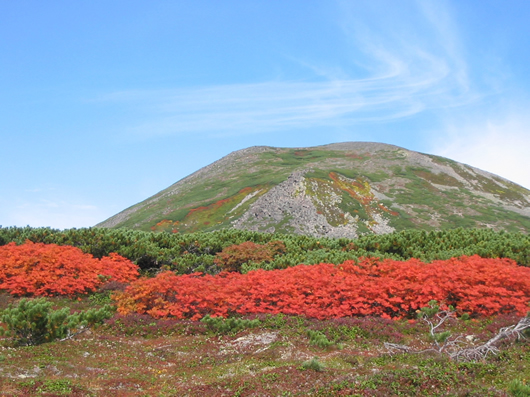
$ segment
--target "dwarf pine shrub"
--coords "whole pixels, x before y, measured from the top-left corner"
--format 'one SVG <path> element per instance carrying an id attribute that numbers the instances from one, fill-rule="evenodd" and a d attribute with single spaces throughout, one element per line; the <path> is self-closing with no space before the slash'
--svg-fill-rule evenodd
<path id="1" fill-rule="evenodd" d="M 318 359 L 318 357 L 314 357 L 313 359 L 303 362 L 301 366 L 301 369 L 308 370 L 313 370 L 319 372 L 323 371 L 325 367 Z"/>
<path id="2" fill-rule="evenodd" d="M 0 333 L 13 338 L 16 344 L 21 346 L 36 345 L 52 341 L 58 339 L 62 339 L 70 337 L 80 332 L 88 327 L 99 323 L 108 318 L 112 317 L 113 313 L 111 306 L 107 305 L 100 309 L 92 309 L 82 312 L 71 314 L 68 307 L 58 310 L 51 310 L 52 303 L 43 298 L 36 299 L 23 299 L 15 306 L 11 305 L 3 311 L 0 317 L 0 321 L 7 325 L 7 330 L 0 327 Z"/>
<path id="3" fill-rule="evenodd" d="M 249 328 L 254 328 L 260 324 L 260 320 L 258 319 L 251 320 L 232 317 L 228 318 L 218 317 L 211 317 L 207 315 L 200 320 L 207 325 L 209 329 L 216 333 L 221 334 L 227 334 L 232 333 L 234 334 L 244 329 Z"/>
<path id="4" fill-rule="evenodd" d="M 514 380 L 510 382 L 508 386 L 508 390 L 511 396 L 516 397 L 526 397 L 530 396 L 530 386 L 517 379 L 514 379 Z"/>
<path id="5" fill-rule="evenodd" d="M 310 339 L 310 343 L 311 345 L 315 345 L 321 348 L 327 348 L 333 345 L 334 343 L 335 342 L 329 340 L 326 335 L 319 331 L 308 330 L 307 332 L 308 336 Z"/>

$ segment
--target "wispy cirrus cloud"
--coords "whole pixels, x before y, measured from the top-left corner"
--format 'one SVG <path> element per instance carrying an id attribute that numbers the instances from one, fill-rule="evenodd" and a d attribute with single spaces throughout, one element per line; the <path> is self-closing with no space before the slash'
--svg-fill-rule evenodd
<path id="1" fill-rule="evenodd" d="M 344 40 L 350 41 L 352 57 L 351 64 L 345 64 L 331 74 L 322 73 L 318 66 L 306 61 L 298 66 L 302 68 L 313 67 L 315 74 L 311 80 L 279 80 L 242 84 L 230 84 L 202 87 L 162 90 L 132 90 L 111 93 L 99 99 L 135 107 L 140 115 L 125 129 L 127 134 L 139 137 L 148 137 L 192 133 L 210 135 L 242 135 L 284 130 L 288 131 L 319 126 L 347 126 L 359 124 L 389 122 L 413 116 L 423 112 L 462 106 L 476 100 L 479 95 L 470 91 L 465 62 L 458 47 L 455 30 L 448 10 L 436 3 L 417 6 L 407 18 L 400 20 L 392 19 L 390 25 L 383 19 L 377 24 L 368 27 L 362 23 L 363 17 L 348 3 L 343 3 L 342 21 Z M 421 31 L 413 30 L 417 22 L 422 25 Z M 429 40 L 421 40 L 425 34 L 429 35 Z M 377 19 L 377 15 L 371 15 L 370 20 Z M 437 19 L 435 15 L 444 15 Z"/>

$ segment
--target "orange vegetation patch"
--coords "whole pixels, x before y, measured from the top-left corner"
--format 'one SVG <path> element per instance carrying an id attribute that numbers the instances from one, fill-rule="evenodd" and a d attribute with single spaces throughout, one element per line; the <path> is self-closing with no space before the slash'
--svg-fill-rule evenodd
<path id="1" fill-rule="evenodd" d="M 256 188 L 250 187 L 246 187 L 242 189 L 241 189 L 238 194 L 247 194 L 251 193 L 256 190 Z"/>
<path id="2" fill-rule="evenodd" d="M 276 240 L 262 245 L 249 241 L 234 245 L 229 246 L 223 249 L 222 252 L 217 253 L 214 263 L 222 269 L 226 271 L 239 271 L 243 263 L 254 262 L 258 263 L 263 262 L 269 262 L 273 260 L 274 256 L 285 252 L 286 248 L 283 242 Z"/>
<path id="3" fill-rule="evenodd" d="M 308 155 L 312 153 L 311 152 L 306 150 L 296 150 L 298 151 L 294 151 L 294 155 L 298 157 L 303 157 Z"/>
<path id="4" fill-rule="evenodd" d="M 156 224 L 156 225 L 151 227 L 152 232 L 153 231 L 162 231 L 170 229 L 177 230 L 173 228 L 177 226 L 178 226 L 180 222 L 179 221 L 175 221 L 164 219 Z"/>
<path id="5" fill-rule="evenodd" d="M 380 203 L 378 203 L 379 208 L 384 211 L 388 213 L 393 216 L 398 216 L 399 214 L 400 213 L 391 210 L 382 204 Z"/>
<path id="6" fill-rule="evenodd" d="M 352 181 L 344 181 L 336 172 L 330 172 L 329 176 L 341 190 L 347 192 L 350 196 L 361 204 L 366 212 L 370 216 L 377 207 L 390 215 L 397 216 L 400 214 L 391 210 L 382 204 L 377 202 L 374 195 L 371 191 L 370 182 L 359 179 Z"/>
<path id="7" fill-rule="evenodd" d="M 358 201 L 364 206 L 368 206 L 374 199 L 374 195 L 370 191 L 370 186 L 367 182 L 353 181 L 352 183 L 348 183 L 341 179 L 336 172 L 330 172 L 329 176 L 338 186 L 342 190 L 346 192 L 353 198 Z"/>
<path id="8" fill-rule="evenodd" d="M 123 292 L 118 292 L 115 296 L 120 314 L 145 313 L 157 318 L 168 316 L 196 320 L 208 315 L 225 317 L 234 314 L 261 313 L 303 315 L 320 319 L 356 316 L 377 316 L 396 319 L 405 317 L 414 318 L 416 310 L 427 305 L 433 299 L 456 308 L 459 314 L 467 313 L 473 316 L 489 316 L 500 313 L 515 313 L 525 315 L 530 297 L 530 268 L 520 267 L 512 260 L 462 256 L 463 257 L 424 263 L 416 259 L 406 261 L 382 260 L 372 258 L 362 259 L 358 264 L 351 260 L 338 265 L 329 264 L 301 265 L 281 270 L 264 271 L 260 269 L 246 274 L 224 272 L 216 276 L 200 274 L 176 275 L 171 272 L 161 273 L 154 278 L 142 278 L 134 282 Z"/>
<path id="9" fill-rule="evenodd" d="M 195 212 L 200 212 L 215 209 L 217 209 L 224 205 L 224 204 L 229 203 L 234 200 L 231 198 L 227 198 L 218 201 L 214 203 L 207 206 L 203 206 L 192 209 L 189 211 L 189 215 Z"/>
<path id="10" fill-rule="evenodd" d="M 93 291 L 101 285 L 109 281 L 130 282 L 138 277 L 138 267 L 129 260 L 115 253 L 111 253 L 108 257 L 98 259 L 89 254 L 85 254 L 78 248 L 71 246 L 61 246 L 53 244 L 34 243 L 28 240 L 22 246 L 11 243 L 0 247 L 0 290 L 6 290 L 15 295 L 37 295 L 41 296 L 62 295 L 72 295 Z"/>

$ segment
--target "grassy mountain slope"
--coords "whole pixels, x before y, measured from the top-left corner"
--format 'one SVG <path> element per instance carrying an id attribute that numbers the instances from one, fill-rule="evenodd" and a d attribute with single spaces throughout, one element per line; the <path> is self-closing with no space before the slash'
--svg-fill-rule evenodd
<path id="1" fill-rule="evenodd" d="M 359 142 L 353 142 L 298 149 L 265 147 L 253 147 L 235 152 L 205 167 L 144 201 L 121 212 L 98 225 L 111 228 L 122 227 L 144 230 L 186 232 L 209 231 L 232 227 L 247 230 L 304 234 L 317 236 L 354 238 L 362 234 L 381 234 L 413 228 L 426 230 L 462 227 L 488 227 L 500 230 L 529 232 L 530 228 L 530 191 L 505 179 L 470 166 L 437 156 L 423 154 L 387 144 Z"/>

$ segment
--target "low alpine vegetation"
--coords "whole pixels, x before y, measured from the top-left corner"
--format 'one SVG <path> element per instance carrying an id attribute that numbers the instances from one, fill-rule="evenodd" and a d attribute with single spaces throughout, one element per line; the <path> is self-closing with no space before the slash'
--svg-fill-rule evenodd
<path id="1" fill-rule="evenodd" d="M 417 310 L 425 306 L 433 299 L 454 306 L 460 315 L 483 316 L 506 313 L 526 314 L 530 297 L 530 269 L 518 266 L 513 261 L 506 259 L 488 259 L 472 256 L 434 262 L 427 264 L 414 259 L 404 261 L 365 259 L 358 262 L 349 261 L 339 264 L 300 265 L 282 270 L 257 270 L 244 274 L 224 272 L 216 276 L 198 274 L 176 275 L 171 272 L 163 272 L 152 278 L 141 278 L 134 282 L 123 292 L 114 294 L 120 314 L 146 313 L 156 318 L 169 316 L 197 320 L 207 315 L 227 317 L 233 314 L 278 313 L 302 315 L 319 319 L 359 316 L 377 316 L 397 319 L 405 317 L 414 318 Z"/>
<path id="2" fill-rule="evenodd" d="M 58 339 L 68 339 L 78 334 L 83 332 L 90 327 L 112 317 L 114 312 L 111 306 L 107 305 L 99 309 L 91 309 L 86 311 L 70 314 L 70 310 L 68 307 L 58 310 L 52 310 L 52 303 L 43 298 L 36 299 L 23 299 L 15 306 L 11 305 L 3 311 L 0 320 L 7 326 L 7 330 L 0 328 L 1 334 L 13 338 L 16 345 L 24 346 L 40 344 Z"/>
<path id="3" fill-rule="evenodd" d="M 245 329 L 258 327 L 261 323 L 259 319 L 252 320 L 232 317 L 226 319 L 222 317 L 211 317 L 207 315 L 200 321 L 207 325 L 209 329 L 215 333 L 220 334 L 235 334 Z"/>
<path id="4" fill-rule="evenodd" d="M 217 253 L 214 263 L 223 270 L 228 271 L 236 271 L 240 273 L 242 264 L 254 263 L 259 264 L 265 262 L 267 263 L 271 262 L 276 255 L 284 253 L 286 248 L 284 243 L 280 241 L 272 241 L 266 244 L 258 244 L 248 241 L 243 243 L 229 246 L 223 249 L 221 252 Z"/>
<path id="5" fill-rule="evenodd" d="M 304 395 L 423 396 L 456 395 L 504 397 L 528 395 L 530 318 L 527 314 L 530 291 L 530 247 L 527 236 L 484 230 L 398 233 L 382 236 L 368 236 L 352 241 L 234 231 L 186 235 L 93 229 L 59 232 L 48 229 L 0 228 L 0 338 L 1 390 L 9 395 L 66 394 L 84 396 L 107 395 L 110 389 L 126 395 Z"/>
<path id="6" fill-rule="evenodd" d="M 27 240 L 25 244 L 18 245 L 11 243 L 0 247 L 0 290 L 6 290 L 15 295 L 26 296 L 35 295 L 39 296 L 70 295 L 81 294 L 94 291 L 101 285 L 110 281 L 129 282 L 138 277 L 138 268 L 129 260 L 117 254 L 113 253 L 100 259 L 96 259 L 92 255 L 83 253 L 79 248 L 68 246 L 60 246 L 53 244 L 33 243 Z"/>
<path id="7" fill-rule="evenodd" d="M 489 229 L 455 229 L 430 231 L 411 230 L 381 235 L 365 235 L 355 239 L 334 239 L 276 233 L 272 234 L 230 229 L 206 233 L 173 234 L 164 232 L 156 233 L 125 229 L 88 228 L 60 230 L 47 228 L 0 227 L 0 246 L 13 242 L 19 245 L 27 241 L 64 246 L 73 246 L 97 258 L 108 256 L 113 252 L 131 261 L 143 270 L 168 268 L 180 274 L 186 274 L 200 271 L 210 274 L 218 274 L 222 269 L 222 262 L 232 260 L 222 258 L 234 254 L 243 271 L 259 268 L 280 269 L 301 264 L 333 263 L 338 264 L 355 258 L 368 257 L 388 258 L 396 260 L 406 260 L 415 258 L 427 263 L 437 259 L 446 260 L 455 257 L 478 255 L 483 258 L 510 258 L 522 266 L 530 266 L 530 235 L 521 233 L 511 233 Z M 245 241 L 266 248 L 263 256 L 257 258 L 253 252 L 243 249 Z M 285 247 L 284 251 L 280 245 L 270 246 L 274 241 L 281 242 Z M 271 261 L 271 248 L 273 253 Z M 217 260 L 219 265 L 213 263 Z"/>
<path id="8" fill-rule="evenodd" d="M 326 335 L 319 331 L 308 330 L 307 333 L 310 340 L 310 345 L 315 345 L 321 348 L 327 348 L 334 345 L 334 342 L 329 340 Z"/>
<path id="9" fill-rule="evenodd" d="M 323 364 L 318 360 L 318 357 L 315 357 L 310 360 L 303 362 L 301 366 L 301 369 L 306 370 L 311 370 L 319 372 L 323 371 L 325 368 Z"/>

